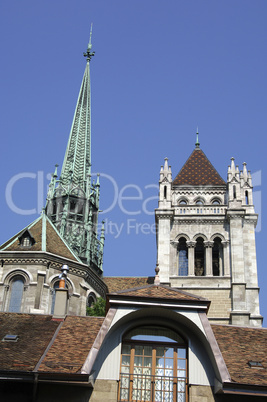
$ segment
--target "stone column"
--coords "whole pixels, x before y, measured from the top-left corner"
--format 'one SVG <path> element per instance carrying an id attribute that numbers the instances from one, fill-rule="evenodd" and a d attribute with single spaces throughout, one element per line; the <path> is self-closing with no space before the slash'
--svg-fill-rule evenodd
<path id="1" fill-rule="evenodd" d="M 221 242 L 223 247 L 223 271 L 221 274 L 225 276 L 230 276 L 230 257 L 229 244 L 229 240 L 225 241 L 223 241 Z"/>
<path id="2" fill-rule="evenodd" d="M 212 265 L 212 249 L 214 242 L 212 241 L 204 241 L 205 253 L 205 268 L 206 268 L 205 272 L 205 276 L 213 276 Z"/>
<path id="3" fill-rule="evenodd" d="M 194 250 L 196 245 L 196 241 L 188 241 L 186 242 L 188 249 L 188 276 L 195 276 L 195 252 Z"/>

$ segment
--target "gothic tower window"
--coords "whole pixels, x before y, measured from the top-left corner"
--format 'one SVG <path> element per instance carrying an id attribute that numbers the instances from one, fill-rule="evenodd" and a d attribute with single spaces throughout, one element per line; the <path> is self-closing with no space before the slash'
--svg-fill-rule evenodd
<path id="1" fill-rule="evenodd" d="M 204 276 L 205 274 L 205 255 L 204 242 L 202 238 L 200 237 L 196 239 L 195 256 L 195 276 Z"/>
<path id="2" fill-rule="evenodd" d="M 165 184 L 164 189 L 164 199 L 168 198 L 167 197 L 167 187 Z"/>
<path id="3" fill-rule="evenodd" d="M 8 311 L 11 312 L 19 313 L 21 310 L 22 299 L 23 295 L 24 287 L 24 279 L 21 275 L 16 275 L 12 280 L 10 286 L 11 289 L 10 292 L 9 306 Z"/>
<path id="4" fill-rule="evenodd" d="M 188 274 L 188 249 L 186 243 L 186 239 L 183 237 L 182 236 L 179 240 L 177 254 L 178 252 L 178 275 L 181 276 L 187 276 Z"/>
<path id="5" fill-rule="evenodd" d="M 185 402 L 187 391 L 186 387 L 187 381 L 187 347 L 184 340 L 174 331 L 165 327 L 143 326 L 131 330 L 123 339 L 121 355 L 121 370 L 119 386 L 119 401 L 162 401 Z"/>
<path id="6" fill-rule="evenodd" d="M 246 189 L 245 193 L 245 197 L 246 203 L 248 206 L 249 202 L 248 191 Z"/>
<path id="7" fill-rule="evenodd" d="M 236 199 L 236 187 L 234 184 L 233 189 L 233 198 Z"/>
<path id="8" fill-rule="evenodd" d="M 214 240 L 214 244 L 212 250 L 212 264 L 213 276 L 219 276 L 223 274 L 223 249 L 221 241 L 222 240 L 218 237 L 217 236 Z"/>

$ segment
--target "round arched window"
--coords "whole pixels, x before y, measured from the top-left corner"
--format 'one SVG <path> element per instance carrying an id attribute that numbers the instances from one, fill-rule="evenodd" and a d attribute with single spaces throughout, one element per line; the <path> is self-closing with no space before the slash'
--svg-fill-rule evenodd
<path id="1" fill-rule="evenodd" d="M 121 363 L 120 386 L 119 393 L 121 401 L 149 401 L 153 400 L 158 401 L 172 401 L 177 400 L 182 401 L 186 400 L 187 355 L 187 348 L 185 342 L 181 336 L 171 329 L 157 326 L 143 326 L 131 330 L 124 336 L 123 340 L 121 358 Z"/>
<path id="2" fill-rule="evenodd" d="M 10 283 L 11 289 L 10 297 L 9 302 L 9 307 L 8 311 L 10 312 L 14 312 L 19 313 L 21 310 L 21 306 L 24 288 L 24 279 L 21 275 L 18 275 L 14 276 Z"/>

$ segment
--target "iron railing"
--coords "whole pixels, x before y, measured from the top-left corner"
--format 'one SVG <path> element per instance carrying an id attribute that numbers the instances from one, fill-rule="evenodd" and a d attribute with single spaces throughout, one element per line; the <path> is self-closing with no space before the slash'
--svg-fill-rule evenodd
<path id="1" fill-rule="evenodd" d="M 183 377 L 176 377 L 156 375 L 121 373 L 120 376 L 118 391 L 118 402 L 187 402 L 187 378 Z"/>

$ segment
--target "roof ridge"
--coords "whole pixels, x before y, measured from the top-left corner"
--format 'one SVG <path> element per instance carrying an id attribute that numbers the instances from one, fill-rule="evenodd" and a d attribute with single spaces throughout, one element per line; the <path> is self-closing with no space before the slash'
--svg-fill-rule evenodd
<path id="1" fill-rule="evenodd" d="M 209 301 L 208 299 L 185 291 L 178 288 L 172 287 L 166 285 L 160 284 L 158 285 L 152 284 L 142 286 L 133 288 L 125 289 L 119 291 L 108 293 L 111 295 L 118 295 L 140 290 L 148 288 L 161 288 L 166 289 L 170 291 L 172 291 L 178 294 L 182 294 L 185 296 L 192 297 L 198 300 L 203 301 Z"/>

